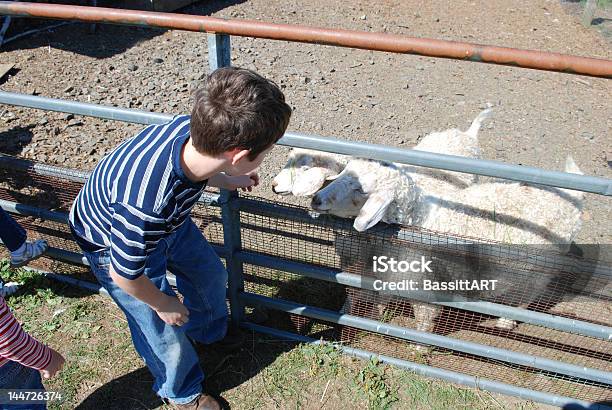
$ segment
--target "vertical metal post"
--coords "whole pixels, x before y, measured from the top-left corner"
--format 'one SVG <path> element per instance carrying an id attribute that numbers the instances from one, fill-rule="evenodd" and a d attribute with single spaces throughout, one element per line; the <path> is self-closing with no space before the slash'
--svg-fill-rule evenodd
<path id="1" fill-rule="evenodd" d="M 1 47 L 4 41 L 4 36 L 10 25 L 11 20 L 11 16 L 6 16 L 3 21 L 2 27 L 0 29 L 0 47 Z"/>
<path id="2" fill-rule="evenodd" d="M 233 323 L 237 325 L 242 321 L 245 315 L 245 308 L 244 304 L 239 297 L 240 292 L 244 291 L 243 263 L 235 257 L 235 253 L 242 249 L 240 222 L 240 213 L 238 209 L 238 195 L 237 191 L 222 190 L 219 200 L 221 211 L 223 228 L 224 244 L 227 253 L 226 260 L 226 265 L 228 273 L 228 292 L 230 304 L 231 318 Z"/>
<path id="3" fill-rule="evenodd" d="M 221 212 L 223 228 L 224 244 L 227 254 L 226 261 L 226 265 L 228 273 L 228 290 L 232 322 L 237 325 L 243 320 L 245 313 L 245 308 L 239 297 L 239 293 L 244 290 L 243 263 L 234 257 L 235 253 L 242 249 L 241 237 L 240 216 L 237 200 L 239 196 L 237 191 L 221 190 L 219 201 L 221 208 Z M 231 59 L 230 38 L 228 35 L 208 34 L 208 45 L 209 67 L 211 72 L 219 68 L 231 65 Z"/>
<path id="4" fill-rule="evenodd" d="M 597 8 L 597 0 L 587 0 L 585 6 L 583 13 L 582 20 L 583 25 L 587 27 L 591 26 L 594 15 Z"/>
<path id="5" fill-rule="evenodd" d="M 207 34 L 209 66 L 211 72 L 220 67 L 227 67 L 231 65 L 231 53 L 230 36 L 222 34 Z"/>

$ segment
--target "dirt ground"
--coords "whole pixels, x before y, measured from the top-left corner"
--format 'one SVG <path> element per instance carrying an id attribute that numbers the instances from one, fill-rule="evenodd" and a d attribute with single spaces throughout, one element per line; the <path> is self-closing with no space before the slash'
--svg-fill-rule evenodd
<path id="1" fill-rule="evenodd" d="M 585 174 L 612 178 L 612 82 L 602 79 L 474 63 L 268 40 L 232 37 L 233 64 L 254 69 L 280 83 L 294 111 L 289 130 L 410 148 L 426 133 L 453 127 L 465 128 L 483 107 L 493 104 L 495 117 L 487 121 L 480 134 L 485 158 L 557 170 L 562 169 L 566 155 L 572 155 Z M 190 94 L 208 70 L 205 34 L 100 25 L 94 35 L 87 24 L 73 24 L 14 41 L 3 47 L 2 61 L 16 64 L 1 86 L 2 90 L 169 113 L 189 112 Z M 233 18 L 383 32 L 557 52 L 611 59 L 610 8 L 597 10 L 595 25 L 587 29 L 580 24 L 580 4 L 555 0 L 493 0 L 344 2 L 304 1 L 233 0 L 199 2 L 181 12 Z M 132 135 L 141 127 L 112 121 L 3 106 L 0 110 L 1 151 L 54 164 L 89 169 L 120 141 Z M 611 199 L 587 194 L 583 226 L 578 243 L 612 243 Z M 278 147 L 264 164 L 261 171 L 265 179 L 258 195 L 272 197 L 269 181 L 285 162 L 286 148 Z"/>

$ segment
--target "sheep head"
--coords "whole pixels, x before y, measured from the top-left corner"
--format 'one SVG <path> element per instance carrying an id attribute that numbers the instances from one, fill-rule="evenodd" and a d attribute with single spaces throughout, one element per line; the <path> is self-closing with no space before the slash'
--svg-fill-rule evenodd
<path id="1" fill-rule="evenodd" d="M 291 151 L 287 164 L 274 179 L 272 183 L 274 193 L 282 195 L 292 194 L 296 196 L 311 196 L 324 185 L 325 181 L 338 175 L 342 170 L 348 159 L 344 156 L 317 151 L 296 148 Z"/>
<path id="2" fill-rule="evenodd" d="M 317 193 L 313 198 L 311 204 L 312 208 L 318 212 L 331 214 L 342 217 L 356 217 L 353 225 L 356 230 L 362 232 L 373 226 L 381 220 L 392 223 L 401 222 L 401 216 L 405 212 L 404 208 L 414 206 L 418 196 L 418 191 L 413 181 L 404 169 L 394 164 L 372 160 L 354 159 L 349 162 L 341 173 L 326 187 Z"/>

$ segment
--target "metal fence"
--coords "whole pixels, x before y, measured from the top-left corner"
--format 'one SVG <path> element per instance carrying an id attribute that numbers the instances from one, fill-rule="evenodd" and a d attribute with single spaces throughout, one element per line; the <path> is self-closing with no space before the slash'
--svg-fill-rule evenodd
<path id="1" fill-rule="evenodd" d="M 612 398 L 612 324 L 606 311 L 610 309 L 612 298 L 606 286 L 612 278 L 612 270 L 593 261 L 539 250 L 511 248 L 492 242 L 488 244 L 492 261 L 499 270 L 520 259 L 526 263 L 512 273 L 528 279 L 538 275 L 555 275 L 554 286 L 525 309 L 523 296 L 489 301 L 456 300 L 435 302 L 442 310 L 434 328 L 422 332 L 413 318 L 414 304 L 401 295 L 381 295 L 372 288 L 374 279 L 359 261 L 345 261 L 342 257 L 368 247 L 383 246 L 390 252 L 435 247 L 436 251 L 463 257 L 468 253 L 462 246 L 474 238 L 459 238 L 409 227 L 381 227 L 366 233 L 356 233 L 348 221 L 332 217 L 313 219 L 305 209 L 226 191 L 206 193 L 193 211 L 194 220 L 207 235 L 220 256 L 225 259 L 229 275 L 228 292 L 232 320 L 246 328 L 293 340 L 313 343 L 334 342 L 346 353 L 362 357 L 377 356 L 382 360 L 421 374 L 462 384 L 560 406 L 571 405 L 603 409 Z M 32 185 L 34 194 L 26 198 L 12 190 L 0 189 L 0 206 L 16 215 L 22 224 L 50 238 L 52 261 L 47 271 L 72 271 L 77 277 L 49 273 L 52 277 L 95 290 L 101 289 L 81 266 L 85 263 L 66 226 L 66 211 L 88 174 L 7 156 L 0 156 L 2 179 L 17 187 L 25 181 Z M 497 177 L 612 196 L 612 179 L 570 174 L 496 162 L 415 151 L 287 132 L 279 144 Z M 126 109 L 0 92 L 0 103 L 145 124 L 165 122 L 173 116 Z M 208 34 L 210 69 L 230 64 L 230 36 L 222 34 Z M 488 323 L 499 317 L 523 322 L 515 331 L 501 331 Z M 253 307 L 265 308 L 269 317 L 266 325 L 249 322 L 246 315 Z M 82 21 L 102 21 L 98 13 L 84 19 L 81 8 L 71 18 Z M 424 354 L 413 348 L 415 343 L 436 348 Z M 48 13 L 54 9 L 41 5 L 42 17 L 66 17 Z M 609 67 L 612 62 L 604 62 L 601 76 L 611 77 Z M 347 297 L 354 301 L 351 310 L 340 309 Z M 11 11 L 6 2 L 0 2 L 0 13 Z M 165 27 L 175 27 L 165 19 Z M 122 24 L 134 24 L 128 18 Z M 58 266 L 59 261 L 71 264 Z"/>

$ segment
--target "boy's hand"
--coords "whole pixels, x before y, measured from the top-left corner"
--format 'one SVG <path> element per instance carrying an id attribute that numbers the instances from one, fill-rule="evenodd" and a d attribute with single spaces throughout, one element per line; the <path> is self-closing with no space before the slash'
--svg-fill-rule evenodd
<path id="1" fill-rule="evenodd" d="M 259 185 L 259 177 L 256 171 L 253 171 L 247 174 L 236 176 L 226 176 L 226 189 L 230 190 L 234 190 L 239 188 L 245 191 L 251 192 L 253 187 Z"/>
<path id="2" fill-rule="evenodd" d="M 146 275 L 142 275 L 133 280 L 127 279 L 116 273 L 111 264 L 109 269 L 109 273 L 114 282 L 123 290 L 130 295 L 150 306 L 166 324 L 180 326 L 188 322 L 189 311 L 178 299 L 176 296 L 171 296 L 160 291 Z"/>
<path id="3" fill-rule="evenodd" d="M 51 352 L 51 359 L 47 367 L 41 370 L 40 371 L 44 379 L 48 379 L 55 376 L 57 372 L 61 370 L 65 362 L 65 360 L 63 356 L 52 348 L 49 348 Z"/>
<path id="4" fill-rule="evenodd" d="M 164 298 L 155 310 L 158 315 L 163 321 L 169 325 L 181 326 L 185 324 L 189 321 L 189 310 L 180 302 L 178 298 L 164 294 Z"/>

